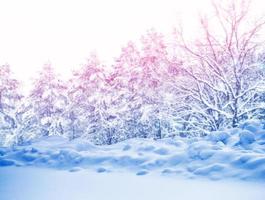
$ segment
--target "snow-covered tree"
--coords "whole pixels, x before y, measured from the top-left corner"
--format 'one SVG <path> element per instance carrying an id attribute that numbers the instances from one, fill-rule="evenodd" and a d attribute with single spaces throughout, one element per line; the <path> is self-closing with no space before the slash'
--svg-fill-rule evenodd
<path id="1" fill-rule="evenodd" d="M 43 66 L 42 71 L 40 71 L 39 76 L 34 80 L 33 87 L 28 97 L 21 108 L 20 114 L 23 125 L 21 136 L 21 140 L 22 142 L 31 138 L 46 136 L 54 135 L 58 135 L 65 136 L 64 125 L 65 120 L 64 115 L 68 102 L 66 95 L 66 86 L 62 82 L 55 74 L 54 70 L 50 63 Z"/>
<path id="2" fill-rule="evenodd" d="M 69 87 L 68 94 L 70 102 L 70 106 L 68 110 L 68 129 L 69 137 L 73 139 L 81 136 L 85 138 L 93 139 L 97 134 L 101 134 L 103 128 L 102 124 L 103 120 L 102 110 L 104 110 L 103 99 L 105 91 L 105 70 L 104 65 L 101 64 L 98 58 L 95 54 L 91 54 L 90 58 L 88 59 L 86 63 L 81 70 L 74 72 L 73 77 L 69 82 Z"/>
<path id="3" fill-rule="evenodd" d="M 147 123 L 149 130 L 150 134 L 152 134 L 154 138 L 160 138 L 174 134 L 177 123 L 175 115 L 174 106 L 172 106 L 169 97 L 175 94 L 174 90 L 175 80 L 178 73 L 177 63 L 176 60 L 172 59 L 169 54 L 169 47 L 166 42 L 163 35 L 159 33 L 154 30 L 150 30 L 146 35 L 142 37 L 142 51 L 141 66 L 143 70 L 144 77 L 143 78 L 142 94 L 144 99 L 144 118 Z"/>
<path id="4" fill-rule="evenodd" d="M 140 65 L 141 56 L 139 51 L 136 46 L 133 42 L 129 42 L 126 47 L 122 47 L 122 51 L 118 58 L 116 58 L 116 61 L 113 67 L 113 71 L 107 80 L 108 84 L 108 90 L 111 91 L 113 97 L 111 103 L 117 111 L 116 115 L 118 119 L 122 120 L 122 128 L 123 134 L 125 134 L 127 138 L 131 138 L 139 136 L 140 121 L 142 114 L 141 108 L 143 103 L 143 99 L 139 93 L 140 86 L 142 81 L 143 71 Z"/>
<path id="5" fill-rule="evenodd" d="M 123 119 L 123 128 L 127 138 L 136 137 L 145 137 L 159 138 L 171 134 L 170 130 L 173 124 L 171 119 L 167 121 L 172 113 L 167 104 L 166 101 L 167 94 L 172 92 L 172 84 L 169 83 L 177 73 L 172 62 L 169 59 L 167 53 L 167 48 L 162 35 L 153 30 L 149 30 L 142 38 L 142 48 L 140 51 L 133 42 L 129 42 L 127 46 L 123 48 L 120 56 L 116 60 L 113 73 L 110 77 L 110 83 L 113 87 L 111 91 L 115 91 L 117 101 L 116 109 L 120 110 L 121 115 Z"/>
<path id="6" fill-rule="evenodd" d="M 234 1 L 227 1 L 220 3 L 213 3 L 213 7 L 215 12 L 215 16 L 210 18 L 205 17 L 201 17 L 202 37 L 195 41 L 189 42 L 185 39 L 182 31 L 177 32 L 178 44 L 182 51 L 183 64 L 181 67 L 182 75 L 179 79 L 179 83 L 178 87 L 184 97 L 180 103 L 180 118 L 186 126 L 183 131 L 192 132 L 196 131 L 201 132 L 213 131 L 225 127 L 236 127 L 241 120 L 256 118 L 264 111 L 264 103 L 259 100 L 264 88 L 264 69 L 260 64 L 257 53 L 260 48 L 265 48 L 259 41 L 259 34 L 264 24 L 264 20 L 249 23 L 250 18 L 248 14 L 249 8 L 248 1 L 238 0 Z"/>
<path id="7" fill-rule="evenodd" d="M 18 123 L 16 115 L 17 110 L 19 106 L 20 101 L 22 98 L 21 94 L 19 92 L 19 82 L 14 78 L 9 66 L 10 65 L 2 65 L 4 66 L 0 66 L 0 146 L 3 145 L 3 146 L 10 145 L 16 143 L 16 131 L 18 127 Z"/>

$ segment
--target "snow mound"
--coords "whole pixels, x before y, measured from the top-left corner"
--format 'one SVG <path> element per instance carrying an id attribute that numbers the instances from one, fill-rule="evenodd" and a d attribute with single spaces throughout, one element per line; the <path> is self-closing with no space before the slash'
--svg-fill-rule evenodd
<path id="1" fill-rule="evenodd" d="M 247 180 L 258 180 L 265 181 L 265 131 L 260 124 L 251 124 L 247 123 L 239 128 L 215 132 L 208 136 L 199 138 L 188 138 L 178 137 L 159 140 L 145 139 L 133 139 L 109 146 L 96 146 L 86 141 L 78 139 L 70 142 L 60 137 L 50 137 L 40 140 L 36 140 L 32 144 L 25 146 L 18 146 L 10 148 L 0 148 L 0 167 L 13 166 L 32 166 L 54 168 L 75 172 L 89 168 L 98 173 L 109 173 L 113 171 L 118 171 L 129 170 L 138 176 L 142 176 L 151 173 L 157 173 L 167 176 L 182 176 L 190 178 L 200 177 L 204 177 L 216 180 L 228 178 L 233 178 Z"/>

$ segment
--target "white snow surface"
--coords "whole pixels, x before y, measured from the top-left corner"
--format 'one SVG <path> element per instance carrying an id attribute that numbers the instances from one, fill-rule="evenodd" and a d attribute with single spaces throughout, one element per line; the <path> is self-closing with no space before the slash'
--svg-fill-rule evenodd
<path id="1" fill-rule="evenodd" d="M 195 200 L 264 200 L 265 194 L 265 183 L 254 183 L 252 182 L 223 180 L 219 181 L 202 180 L 198 179 L 192 180 L 173 177 L 165 177 L 155 174 L 148 174 L 145 176 L 136 176 L 130 173 L 117 172 L 107 173 L 99 173 L 88 170 L 81 170 L 74 173 L 64 170 L 57 170 L 44 168 L 20 167 L 7 167 L 5 168 L 0 168 L 0 199 L 3 200 L 108 200 Z"/>
<path id="2" fill-rule="evenodd" d="M 206 137 L 186 138 L 180 137 L 163 139 L 155 141 L 151 139 L 131 139 L 114 145 L 106 146 L 96 146 L 87 141 L 79 139 L 70 141 L 58 136 L 49 137 L 34 141 L 32 144 L 25 146 L 20 146 L 9 148 L 0 148 L 0 167 L 25 166 L 32 166 L 44 168 L 51 168 L 73 172 L 89 169 L 98 173 L 104 173 L 128 171 L 133 174 L 140 176 L 151 174 L 158 174 L 163 176 L 184 177 L 189 179 L 198 178 L 203 178 L 215 180 L 226 179 L 232 179 L 265 182 L 265 131 L 259 123 L 251 123 L 246 123 L 239 128 L 215 132 Z"/>
<path id="3" fill-rule="evenodd" d="M 145 139 L 133 139 L 109 146 L 96 146 L 87 141 L 79 139 L 71 141 L 61 137 L 55 136 L 39 139 L 25 146 L 5 147 L 0 148 L 0 200 L 84 200 L 90 199 L 95 200 L 132 200 L 138 199 L 163 200 L 173 200 L 177 199 L 186 200 L 200 199 L 207 200 L 222 200 L 265 200 L 265 132 L 263 125 L 253 122 L 244 124 L 238 128 L 215 132 L 205 137 L 178 137 L 159 140 Z"/>

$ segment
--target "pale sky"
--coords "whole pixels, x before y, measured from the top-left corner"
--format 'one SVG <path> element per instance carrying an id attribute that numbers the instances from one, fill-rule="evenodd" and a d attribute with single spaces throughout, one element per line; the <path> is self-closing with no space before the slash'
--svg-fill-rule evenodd
<path id="1" fill-rule="evenodd" d="M 185 24 L 189 24 L 192 27 L 198 12 L 208 12 L 210 0 L 101 0 L 5 0 L 0 0 L 0 65 L 8 63 L 18 78 L 24 81 L 37 74 L 36 72 L 47 62 L 50 61 L 57 71 L 65 75 L 70 73 L 71 69 L 78 68 L 85 60 L 89 56 L 91 51 L 95 51 L 103 61 L 109 62 L 113 57 L 118 56 L 122 46 L 126 44 L 129 40 L 138 41 L 141 35 L 149 29 L 153 27 L 157 30 L 165 34 L 170 34 L 181 17 Z M 257 0 L 258 4 L 256 6 L 259 10 L 265 7 L 262 0 Z"/>

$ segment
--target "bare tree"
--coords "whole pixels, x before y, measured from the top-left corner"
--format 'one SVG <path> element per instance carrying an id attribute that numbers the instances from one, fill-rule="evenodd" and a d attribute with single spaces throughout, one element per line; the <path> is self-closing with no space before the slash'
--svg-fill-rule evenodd
<path id="1" fill-rule="evenodd" d="M 217 130 L 224 127 L 236 127 L 242 119 L 251 119 L 260 116 L 264 110 L 264 104 L 260 101 L 262 93 L 264 93 L 264 69 L 259 61 L 258 56 L 259 49 L 263 47 L 263 42 L 260 42 L 259 34 L 263 27 L 265 21 L 262 19 L 257 20 L 253 23 L 249 23 L 251 18 L 249 16 L 249 1 L 239 0 L 218 3 L 213 1 L 214 16 L 210 18 L 204 17 L 200 17 L 200 23 L 203 36 L 194 42 L 187 42 L 181 28 L 177 33 L 178 42 L 184 61 L 181 67 L 182 75 L 179 79 L 178 89 L 183 95 L 182 100 L 179 104 L 179 111 L 180 119 L 185 126 L 183 131 L 210 131 Z"/>

